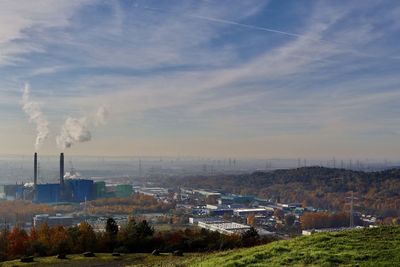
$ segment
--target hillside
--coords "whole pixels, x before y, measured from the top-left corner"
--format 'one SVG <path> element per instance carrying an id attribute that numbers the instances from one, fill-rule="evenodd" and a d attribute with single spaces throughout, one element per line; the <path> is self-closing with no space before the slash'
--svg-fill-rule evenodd
<path id="1" fill-rule="evenodd" d="M 283 202 L 300 202 L 308 206 L 333 210 L 340 210 L 344 209 L 346 198 L 350 191 L 354 191 L 358 200 L 359 211 L 369 212 L 386 217 L 393 217 L 400 216 L 400 169 L 394 169 L 377 172 L 367 172 L 319 167 L 305 167 L 295 169 L 277 170 L 269 172 L 257 172 L 249 174 L 231 175 L 195 176 L 197 177 L 155 179 L 154 182 L 165 186 L 175 185 L 181 187 L 212 189 L 227 192 L 242 194 L 250 194 L 265 198 L 279 199 Z"/>
<path id="2" fill-rule="evenodd" d="M 168 253 L 157 256 L 142 253 L 126 254 L 118 258 L 112 257 L 108 254 L 99 254 L 94 258 L 85 258 L 80 255 L 68 255 L 68 260 L 58 260 L 54 257 L 35 258 L 35 264 L 23 264 L 17 260 L 0 263 L 0 266 L 75 266 L 168 266 L 217 267 L 264 266 L 400 266 L 400 227 L 387 226 L 376 228 L 355 230 L 336 233 L 324 233 L 300 237 L 290 240 L 278 241 L 265 245 L 244 249 L 240 249 L 216 253 L 198 254 L 200 253 L 189 254 L 185 253 L 183 257 L 175 257 Z"/>
<path id="3" fill-rule="evenodd" d="M 291 266 L 400 266 L 400 227 L 393 227 L 387 226 L 371 229 L 365 229 L 349 231 L 337 233 L 329 233 L 317 234 L 310 236 L 301 237 L 289 240 L 274 242 L 270 244 L 251 248 L 219 253 L 196 259 L 189 264 L 189 266 L 199 266 L 203 267 L 212 266 Z"/>

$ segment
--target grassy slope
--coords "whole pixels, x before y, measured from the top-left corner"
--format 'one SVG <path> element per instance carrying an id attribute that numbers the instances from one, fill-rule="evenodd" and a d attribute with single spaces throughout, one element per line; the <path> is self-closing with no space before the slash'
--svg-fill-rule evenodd
<path id="1" fill-rule="evenodd" d="M 175 257 L 170 255 L 153 256 L 149 254 L 128 254 L 118 258 L 114 258 L 109 254 L 96 254 L 96 258 L 85 258 L 80 255 L 69 255 L 67 260 L 59 260 L 54 257 L 35 258 L 35 264 L 22 264 L 18 260 L 0 263 L 0 266 L 71 266 L 75 267 L 86 266 L 179 266 L 221 267 L 226 266 L 351 266 L 400 266 L 400 227 L 378 227 L 380 228 L 356 230 L 337 233 L 327 233 L 274 242 L 270 244 L 256 247 L 211 254 L 187 254 L 183 257 Z"/>
<path id="2" fill-rule="evenodd" d="M 35 258 L 35 263 L 22 263 L 18 260 L 4 262 L 0 264 L 1 267 L 13 267 L 17 266 L 21 267 L 30 266 L 28 267 L 54 266 L 67 267 L 69 266 L 74 267 L 89 266 L 104 267 L 137 266 L 146 267 L 155 266 L 179 266 L 183 262 L 188 261 L 191 257 L 198 254 L 185 254 L 185 257 L 175 257 L 170 254 L 162 254 L 159 256 L 154 256 L 150 254 L 140 253 L 122 255 L 121 257 L 113 257 L 109 254 L 96 253 L 96 257 L 92 258 L 86 258 L 81 255 L 68 255 L 66 260 L 60 260 L 53 256 L 51 257 L 47 257 Z M 184 262 L 182 266 L 186 266 Z"/>
<path id="3" fill-rule="evenodd" d="M 380 227 L 380 228 L 356 230 L 337 233 L 329 233 L 317 234 L 305 237 L 301 237 L 291 240 L 275 242 L 267 245 L 246 249 L 242 249 L 228 252 L 218 253 L 207 257 L 197 258 L 187 263 L 191 266 L 200 266 L 204 267 L 211 266 L 285 266 L 380 266 L 400 266 L 400 227 Z"/>

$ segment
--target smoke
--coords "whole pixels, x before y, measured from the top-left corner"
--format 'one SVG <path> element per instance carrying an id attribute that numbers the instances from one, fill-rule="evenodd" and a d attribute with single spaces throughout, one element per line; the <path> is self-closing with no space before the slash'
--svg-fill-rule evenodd
<path id="1" fill-rule="evenodd" d="M 108 117 L 109 113 L 105 106 L 101 106 L 97 111 L 95 115 L 95 126 L 97 126 L 106 124 L 106 121 Z"/>
<path id="2" fill-rule="evenodd" d="M 56 142 L 58 147 L 63 150 L 69 148 L 73 145 L 77 143 L 87 142 L 91 140 L 92 136 L 90 129 L 97 126 L 104 125 L 106 122 L 109 113 L 107 109 L 103 106 L 98 109 L 94 115 L 90 116 L 85 116 L 80 118 L 76 118 L 68 117 L 61 128 L 60 134 L 56 138 Z"/>
<path id="3" fill-rule="evenodd" d="M 35 149 L 38 150 L 41 146 L 45 139 L 48 137 L 49 133 L 48 125 L 49 125 L 47 118 L 43 114 L 41 110 L 41 106 L 38 102 L 30 101 L 30 88 L 29 84 L 25 84 L 24 90 L 21 102 L 22 108 L 27 115 L 29 116 L 30 122 L 36 124 L 36 132 L 37 132 L 35 144 Z"/>
<path id="4" fill-rule="evenodd" d="M 79 119 L 75 118 L 68 117 L 65 122 L 61 129 L 60 135 L 56 137 L 56 142 L 58 146 L 62 149 L 69 148 L 75 143 L 91 141 L 91 133 L 88 129 L 87 123 L 87 119 L 84 117 Z"/>

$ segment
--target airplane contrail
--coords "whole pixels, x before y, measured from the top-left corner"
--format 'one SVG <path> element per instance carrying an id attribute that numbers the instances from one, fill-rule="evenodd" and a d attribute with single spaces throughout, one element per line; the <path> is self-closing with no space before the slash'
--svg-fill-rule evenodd
<path id="1" fill-rule="evenodd" d="M 284 35 L 291 37 L 301 38 L 305 37 L 316 42 L 319 42 L 327 44 L 332 44 L 342 46 L 347 44 L 339 42 L 332 40 L 327 40 L 323 38 L 314 38 L 301 34 L 293 33 L 265 27 L 242 23 L 230 20 L 221 19 L 213 17 L 204 16 L 191 14 L 180 14 L 152 7 L 146 6 L 140 6 L 144 9 L 161 13 L 169 13 L 183 17 L 198 19 L 222 24 L 231 25 L 240 27 L 254 30 L 267 32 Z M 348 50 L 348 52 L 356 56 L 367 58 L 374 58 L 396 60 L 400 60 L 400 58 L 392 57 L 384 57 L 367 54 L 363 54 L 356 50 Z M 139 5 L 135 5 L 135 7 L 139 7 Z"/>
<path id="2" fill-rule="evenodd" d="M 302 37 L 302 35 L 274 29 L 248 24 L 241 23 L 234 21 L 204 16 L 189 14 L 180 14 L 181 16 L 194 18 L 213 22 L 229 25 L 239 26 L 239 27 L 268 32 L 280 34 L 293 37 Z M 159 12 L 164 13 L 169 12 L 167 11 L 156 8 L 150 7 L 146 7 L 146 6 L 142 8 L 145 9 Z"/>
<path id="3" fill-rule="evenodd" d="M 295 37 L 301 37 L 301 35 L 293 33 L 286 32 L 284 31 L 276 30 L 269 28 L 262 27 L 253 25 L 241 23 L 233 21 L 215 18 L 203 16 L 195 15 L 188 15 L 188 16 L 201 19 L 210 21 L 220 23 L 231 25 L 239 26 L 245 28 L 256 30 L 259 30 L 268 32 L 281 34 L 290 36 Z"/>

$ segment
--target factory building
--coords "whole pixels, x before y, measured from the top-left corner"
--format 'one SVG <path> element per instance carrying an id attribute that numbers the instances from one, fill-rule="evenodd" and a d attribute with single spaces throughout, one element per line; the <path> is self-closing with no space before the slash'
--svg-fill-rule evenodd
<path id="1" fill-rule="evenodd" d="M 95 198 L 101 198 L 106 197 L 106 183 L 103 181 L 97 181 L 99 182 L 94 182 L 94 188 Z"/>
<path id="2" fill-rule="evenodd" d="M 33 187 L 34 193 L 33 202 L 44 203 L 67 202 L 83 202 L 87 200 L 91 200 L 95 198 L 96 193 L 93 181 L 88 179 L 68 179 L 64 180 L 64 153 L 60 153 L 60 164 L 59 183 L 49 184 L 37 184 L 37 153 L 35 153 L 34 158 L 34 183 Z"/>
<path id="3" fill-rule="evenodd" d="M 213 231 L 219 232 L 219 233 L 228 235 L 237 234 L 241 234 L 249 230 L 251 227 L 247 225 L 241 224 L 234 222 L 229 222 L 224 220 L 216 219 L 196 219 L 192 218 L 194 219 L 189 219 L 190 223 L 197 224 L 198 227 Z"/>
<path id="4" fill-rule="evenodd" d="M 11 185 L 0 185 L 0 199 L 13 200 L 17 199 L 21 194 L 23 186 L 24 185 L 13 184 Z"/>
<path id="5" fill-rule="evenodd" d="M 152 188 L 146 187 L 148 188 L 141 188 L 136 191 L 139 193 L 140 193 L 158 198 L 160 197 L 167 196 L 169 193 L 168 189 L 163 188 L 159 187 L 150 187 Z"/>
<path id="6" fill-rule="evenodd" d="M 271 213 L 272 212 L 264 208 L 245 208 L 243 209 L 235 209 L 234 211 L 234 215 L 237 216 L 242 217 L 246 217 L 252 214 L 257 215 L 267 215 Z"/>
<path id="7" fill-rule="evenodd" d="M 118 184 L 120 185 L 116 185 L 115 196 L 118 197 L 122 198 L 125 197 L 130 197 L 132 195 L 133 191 L 132 185 L 126 184 Z"/>
<path id="8" fill-rule="evenodd" d="M 70 179 L 65 181 L 64 195 L 64 199 L 67 201 L 74 202 L 83 202 L 87 200 L 91 200 L 94 199 L 94 184 L 92 180 L 86 179 Z"/>
<path id="9" fill-rule="evenodd" d="M 75 221 L 74 217 L 70 216 L 64 216 L 60 214 L 56 214 L 56 216 L 49 216 L 49 214 L 38 214 L 33 217 L 33 221 L 34 227 L 38 228 L 46 222 L 49 227 L 60 226 L 69 227 L 74 225 Z"/>
<path id="10" fill-rule="evenodd" d="M 40 185 L 36 185 L 36 191 L 35 196 L 36 194 L 36 201 L 34 202 L 43 203 L 55 203 L 60 201 L 60 185 L 58 184 L 38 184 Z"/>
<path id="11" fill-rule="evenodd" d="M 121 184 L 113 186 L 109 191 L 104 181 L 95 182 L 90 179 L 80 179 L 79 175 L 67 173 L 64 172 L 64 153 L 60 153 L 59 170 L 59 183 L 52 183 L 38 184 L 38 154 L 34 152 L 33 166 L 34 164 L 33 183 L 0 185 L 0 199 L 9 200 L 21 199 L 28 200 L 38 203 L 78 202 L 82 202 L 104 197 L 130 197 L 134 191 L 131 184 Z"/>

